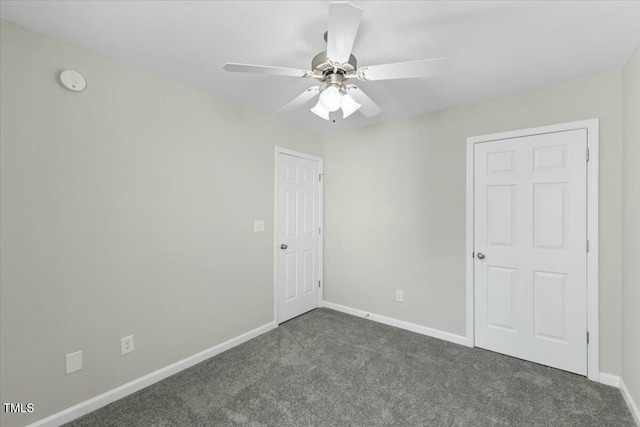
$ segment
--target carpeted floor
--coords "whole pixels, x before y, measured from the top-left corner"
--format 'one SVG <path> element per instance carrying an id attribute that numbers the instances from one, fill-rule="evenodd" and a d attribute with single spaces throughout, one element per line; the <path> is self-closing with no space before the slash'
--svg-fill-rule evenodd
<path id="1" fill-rule="evenodd" d="M 74 426 L 220 426 L 228 425 L 271 426 L 555 426 L 635 426 L 619 390 L 590 381 L 583 377 L 483 350 L 468 348 L 326 309 L 318 309 L 283 324 L 272 331 L 68 424 Z"/>

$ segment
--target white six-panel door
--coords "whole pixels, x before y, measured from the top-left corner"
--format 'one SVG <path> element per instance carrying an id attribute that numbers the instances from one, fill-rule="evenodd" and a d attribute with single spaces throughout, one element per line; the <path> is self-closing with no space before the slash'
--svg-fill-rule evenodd
<path id="1" fill-rule="evenodd" d="M 281 323 L 315 308 L 319 306 L 320 264 L 320 165 L 319 161 L 295 156 L 279 152 L 277 160 L 277 231 L 276 242 L 277 246 L 276 275 L 276 304 L 277 322 Z"/>
<path id="2" fill-rule="evenodd" d="M 475 340 L 476 346 L 557 368 L 585 375 L 587 370 L 587 134 L 586 129 L 567 131 L 474 144 L 474 268 Z"/>

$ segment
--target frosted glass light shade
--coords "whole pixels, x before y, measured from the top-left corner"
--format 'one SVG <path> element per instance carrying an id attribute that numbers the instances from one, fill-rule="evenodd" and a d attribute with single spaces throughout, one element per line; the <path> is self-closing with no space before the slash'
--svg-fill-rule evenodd
<path id="1" fill-rule="evenodd" d="M 321 102 L 321 100 L 319 100 L 317 104 L 312 108 L 309 110 L 311 111 L 318 116 L 326 120 L 329 120 L 329 111 L 326 110 L 323 106 Z"/>
<path id="2" fill-rule="evenodd" d="M 361 104 L 357 103 L 350 95 L 346 94 L 342 98 L 342 103 L 341 107 L 343 112 L 343 117 L 345 119 L 356 111 L 361 107 Z"/>
<path id="3" fill-rule="evenodd" d="M 342 96 L 339 89 L 334 86 L 330 86 L 321 92 L 319 99 L 319 103 L 323 106 L 326 111 L 332 112 L 337 110 L 341 107 L 342 101 Z"/>

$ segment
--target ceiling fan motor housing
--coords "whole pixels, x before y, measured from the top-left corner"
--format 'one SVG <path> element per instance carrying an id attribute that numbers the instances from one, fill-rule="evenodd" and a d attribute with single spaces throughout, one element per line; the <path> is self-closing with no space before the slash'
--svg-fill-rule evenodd
<path id="1" fill-rule="evenodd" d="M 314 74 L 325 76 L 334 73 L 334 66 L 327 57 L 327 51 L 323 51 L 313 58 L 311 68 Z M 350 53 L 349 61 L 339 66 L 337 72 L 343 74 L 354 74 L 357 69 L 357 59 Z"/>

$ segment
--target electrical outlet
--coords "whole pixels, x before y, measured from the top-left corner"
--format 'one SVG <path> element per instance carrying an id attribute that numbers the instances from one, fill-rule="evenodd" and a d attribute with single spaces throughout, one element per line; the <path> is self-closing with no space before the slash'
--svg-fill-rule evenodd
<path id="1" fill-rule="evenodd" d="M 396 301 L 401 302 L 403 302 L 403 291 L 401 290 L 396 290 Z"/>
<path id="2" fill-rule="evenodd" d="M 133 335 L 129 335 L 129 336 L 121 338 L 121 354 L 124 355 L 126 354 L 134 351 L 134 339 Z"/>
<path id="3" fill-rule="evenodd" d="M 265 224 L 264 220 L 255 220 L 254 223 L 254 232 L 264 232 L 265 228 Z"/>

